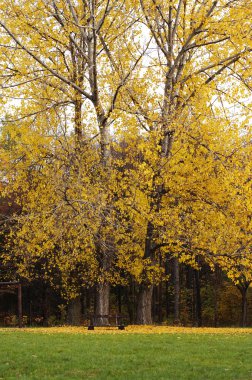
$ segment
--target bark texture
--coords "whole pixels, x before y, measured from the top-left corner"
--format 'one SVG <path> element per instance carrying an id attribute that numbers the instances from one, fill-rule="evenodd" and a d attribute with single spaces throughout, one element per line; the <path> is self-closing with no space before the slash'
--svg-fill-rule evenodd
<path id="1" fill-rule="evenodd" d="M 153 289 L 153 285 L 149 286 L 143 284 L 143 285 L 140 286 L 138 297 L 137 312 L 137 319 L 136 323 L 139 324 L 148 325 L 152 324 L 152 301 Z"/>
<path id="2" fill-rule="evenodd" d="M 67 311 L 67 324 L 72 325 L 79 326 L 81 323 L 81 300 L 80 296 L 79 296 L 72 300 L 71 300 L 68 306 Z"/>
<path id="3" fill-rule="evenodd" d="M 174 323 L 175 325 L 180 323 L 180 279 L 179 266 L 179 262 L 177 258 L 174 258 L 173 261 L 174 280 Z"/>
<path id="4" fill-rule="evenodd" d="M 247 293 L 250 282 L 244 281 L 243 280 L 242 284 L 237 285 L 237 287 L 239 290 L 241 294 L 241 317 L 240 326 L 242 327 L 246 327 L 247 325 L 248 304 L 247 297 Z"/>
<path id="5" fill-rule="evenodd" d="M 248 307 L 247 303 L 248 305 L 247 298 L 247 288 L 246 290 L 244 289 L 242 293 L 242 312 L 241 325 L 242 327 L 246 327 L 247 325 L 247 311 Z"/>
<path id="6" fill-rule="evenodd" d="M 104 316 L 108 316 L 109 314 L 109 303 L 110 285 L 107 283 L 97 284 L 96 294 L 95 313 L 96 318 L 95 319 L 95 325 L 99 326 L 104 325 L 109 325 L 109 321 L 108 317 L 101 317 Z"/>
<path id="7" fill-rule="evenodd" d="M 201 327 L 202 325 L 202 305 L 201 298 L 200 279 L 200 273 L 198 270 L 194 270 L 194 287 L 195 297 L 194 295 L 195 303 L 195 324 L 197 327 Z"/>

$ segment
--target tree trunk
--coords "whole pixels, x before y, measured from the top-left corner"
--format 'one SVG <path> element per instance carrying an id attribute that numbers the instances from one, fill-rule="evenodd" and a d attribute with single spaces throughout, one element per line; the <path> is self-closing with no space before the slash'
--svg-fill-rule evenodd
<path id="1" fill-rule="evenodd" d="M 134 324 L 135 322 L 135 295 L 134 284 L 132 283 L 131 282 L 130 286 L 125 288 L 125 301 L 129 317 L 129 320 L 130 324 Z"/>
<path id="2" fill-rule="evenodd" d="M 49 294 L 49 290 L 47 286 L 43 286 L 43 299 L 42 303 L 43 319 L 43 324 L 44 326 L 48 326 L 48 319 L 50 315 L 50 309 Z"/>
<path id="3" fill-rule="evenodd" d="M 67 310 L 67 324 L 72 325 L 79 326 L 81 323 L 81 300 L 80 296 L 75 297 L 77 298 L 71 300 L 69 303 Z"/>
<path id="4" fill-rule="evenodd" d="M 194 270 L 194 280 L 195 304 L 195 323 L 197 327 L 201 327 L 202 325 L 202 307 L 201 302 L 200 283 L 199 270 Z"/>
<path id="5" fill-rule="evenodd" d="M 74 121 L 75 133 L 76 145 L 79 149 L 79 144 L 81 143 L 82 137 L 82 118 L 81 114 L 82 102 L 81 94 L 80 96 L 77 92 L 76 94 L 75 105 L 75 112 Z"/>
<path id="6" fill-rule="evenodd" d="M 139 324 L 148 325 L 152 324 L 152 301 L 153 289 L 153 285 L 148 286 L 144 284 L 140 286 L 140 287 L 138 295 L 137 312 L 137 319 L 136 323 Z"/>
<path id="7" fill-rule="evenodd" d="M 243 289 L 242 296 L 242 312 L 241 325 L 242 327 L 246 327 L 247 323 L 247 289 Z"/>
<path id="8" fill-rule="evenodd" d="M 94 322 L 96 326 L 107 325 L 109 325 L 109 320 L 107 316 L 109 315 L 109 303 L 110 285 L 107 283 L 102 283 L 97 285 L 96 292 L 95 313 L 95 320 Z"/>
<path id="9" fill-rule="evenodd" d="M 120 315 L 122 312 L 122 289 L 120 285 L 117 288 L 117 299 L 118 311 Z"/>
<path id="10" fill-rule="evenodd" d="M 214 278 L 214 327 L 217 327 L 218 325 L 218 311 L 219 293 L 220 273 L 220 271 L 219 266 L 215 265 Z"/>
<path id="11" fill-rule="evenodd" d="M 241 306 L 241 317 L 240 326 L 242 327 L 246 327 L 247 323 L 247 313 L 248 307 L 247 296 L 247 292 L 249 285 L 249 283 L 245 283 L 244 285 L 238 285 L 237 287 L 239 290 L 241 294 L 242 301 Z"/>
<path id="12" fill-rule="evenodd" d="M 174 280 L 174 324 L 179 324 L 180 322 L 180 279 L 179 266 L 179 262 L 177 258 L 174 258 L 173 261 Z"/>
<path id="13" fill-rule="evenodd" d="M 163 299 L 162 297 L 163 289 L 163 285 L 162 281 L 161 281 L 158 287 L 158 322 L 161 323 L 163 322 L 163 301 L 162 303 Z"/>
<path id="14" fill-rule="evenodd" d="M 247 320 L 248 308 L 247 293 L 247 289 L 244 289 L 242 293 L 242 318 L 241 323 L 242 321 L 241 325 L 242 327 L 246 327 L 247 325 Z"/>
<path id="15" fill-rule="evenodd" d="M 168 320 L 169 316 L 169 284 L 169 279 L 166 279 L 165 284 L 165 310 L 166 320 Z M 166 258 L 165 265 L 165 274 L 167 277 L 170 273 L 169 268 L 169 263 L 168 258 Z"/>
<path id="16" fill-rule="evenodd" d="M 241 294 L 242 301 L 241 306 L 241 315 L 240 326 L 242 327 L 246 327 L 247 323 L 247 314 L 248 308 L 247 295 L 247 291 L 251 282 L 246 280 L 243 276 L 239 284 L 236 285 Z"/>

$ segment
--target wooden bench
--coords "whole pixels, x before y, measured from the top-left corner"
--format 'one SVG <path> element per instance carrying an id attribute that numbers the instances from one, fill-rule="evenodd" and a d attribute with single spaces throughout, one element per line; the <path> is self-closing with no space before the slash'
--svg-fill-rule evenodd
<path id="1" fill-rule="evenodd" d="M 123 320 L 127 317 L 120 315 L 116 314 L 114 315 L 91 315 L 90 318 L 90 325 L 88 326 L 88 330 L 94 330 L 95 327 L 116 327 L 120 330 L 124 330 L 125 329 L 125 325 L 123 322 Z M 108 321 L 108 323 L 101 323 L 101 320 L 104 319 Z"/>

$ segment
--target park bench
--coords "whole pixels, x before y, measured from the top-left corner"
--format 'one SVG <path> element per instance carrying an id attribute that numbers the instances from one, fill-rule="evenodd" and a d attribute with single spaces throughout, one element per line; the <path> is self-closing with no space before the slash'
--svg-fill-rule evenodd
<path id="1" fill-rule="evenodd" d="M 94 330 L 95 327 L 116 327 L 120 330 L 124 330 L 125 329 L 125 325 L 123 322 L 126 317 L 121 315 L 116 314 L 114 315 L 91 315 L 90 318 L 90 323 L 88 327 L 88 330 Z M 105 320 L 109 322 L 107 323 L 101 323 L 101 320 Z"/>

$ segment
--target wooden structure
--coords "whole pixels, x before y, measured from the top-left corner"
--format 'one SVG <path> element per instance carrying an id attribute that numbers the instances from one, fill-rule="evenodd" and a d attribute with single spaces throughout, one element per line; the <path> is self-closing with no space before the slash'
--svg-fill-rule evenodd
<path id="1" fill-rule="evenodd" d="M 91 315 L 90 320 L 90 325 L 88 326 L 88 330 L 94 330 L 95 327 L 116 327 L 120 330 L 124 330 L 125 329 L 125 325 L 123 322 L 123 321 L 125 318 L 125 316 L 119 315 L 115 314 L 117 315 Z M 105 319 L 108 320 L 108 324 L 103 324 L 99 323 L 101 319 Z"/>
<path id="2" fill-rule="evenodd" d="M 21 283 L 16 281 L 11 281 L 13 282 L 0 282 L 0 288 L 2 287 L 6 287 L 17 288 L 18 292 L 18 301 L 17 299 L 18 305 L 18 322 L 19 328 L 22 328 L 22 287 Z"/>

